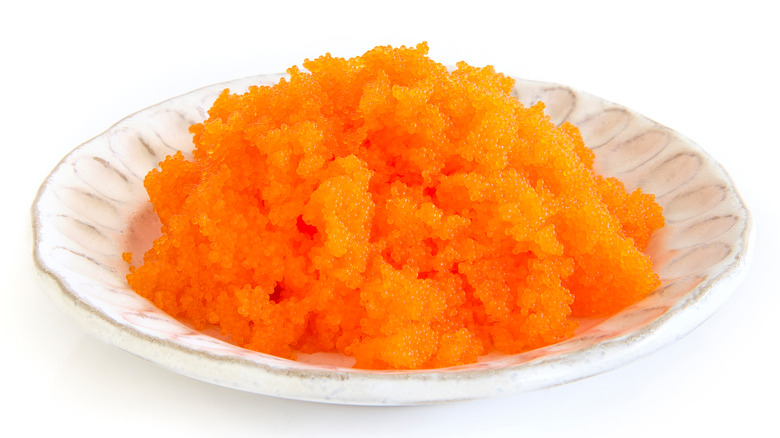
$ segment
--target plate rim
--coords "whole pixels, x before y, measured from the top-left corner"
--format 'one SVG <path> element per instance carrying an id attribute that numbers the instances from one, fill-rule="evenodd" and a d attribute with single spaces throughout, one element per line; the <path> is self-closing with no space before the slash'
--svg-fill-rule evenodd
<path id="1" fill-rule="evenodd" d="M 46 177 L 37 192 L 31 208 L 34 265 L 40 284 L 51 300 L 87 331 L 103 341 L 183 375 L 230 388 L 278 397 L 332 403 L 362 405 L 402 405 L 438 403 L 521 393 L 554 386 L 582 379 L 605 372 L 653 352 L 685 336 L 707 320 L 733 293 L 744 278 L 753 256 L 755 236 L 753 218 L 729 173 L 699 145 L 676 131 L 623 106 L 568 86 L 554 83 L 514 78 L 517 82 L 564 88 L 578 95 L 593 98 L 647 120 L 677 135 L 720 172 L 727 181 L 745 217 L 745 228 L 740 234 L 740 248 L 732 262 L 718 274 L 695 286 L 685 297 L 694 302 L 679 302 L 662 315 L 636 331 L 602 341 L 579 350 L 548 358 L 542 357 L 497 369 L 478 369 L 460 370 L 454 368 L 406 371 L 372 371 L 343 368 L 337 370 L 300 366 L 300 362 L 290 361 L 295 367 L 274 366 L 273 362 L 285 360 L 255 352 L 259 355 L 274 358 L 270 363 L 262 363 L 239 356 L 222 356 L 167 339 L 158 338 L 142 332 L 131 325 L 122 324 L 81 299 L 47 263 L 41 252 L 42 221 L 40 207 L 41 198 L 65 163 L 95 141 L 129 120 L 155 108 L 209 89 L 227 88 L 231 85 L 269 77 L 282 77 L 283 74 L 255 75 L 205 86 L 170 98 L 130 114 L 67 153 Z M 429 386 L 448 384 L 455 380 L 467 388 L 484 386 L 486 381 L 506 381 L 514 384 L 509 390 L 473 392 L 431 390 L 429 396 L 381 397 L 384 385 L 415 382 Z M 332 397 L 327 394 L 290 390 L 302 381 L 313 378 L 350 385 L 361 389 Z M 203 364 L 204 360 L 212 365 L 229 366 L 231 375 L 251 377 L 255 383 L 245 384 L 213 374 L 213 370 Z M 540 367 L 556 368 L 555 372 L 542 379 L 523 383 L 519 378 Z M 285 391 L 269 391 L 264 386 L 267 379 L 285 381 L 290 388 Z M 572 373 L 577 367 L 563 362 L 578 356 L 591 366 L 584 372 Z M 680 318 L 682 312 L 696 317 Z M 464 379 L 469 379 L 470 385 L 464 385 Z"/>

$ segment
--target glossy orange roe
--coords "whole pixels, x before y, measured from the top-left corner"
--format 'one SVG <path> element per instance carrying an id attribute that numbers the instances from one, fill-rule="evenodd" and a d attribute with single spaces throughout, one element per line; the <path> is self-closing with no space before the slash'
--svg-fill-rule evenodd
<path id="1" fill-rule="evenodd" d="M 593 155 L 573 125 L 553 126 L 540 103 L 525 109 L 510 93 L 514 81 L 490 68 L 473 68 L 461 62 L 453 73 L 428 58 L 425 43 L 413 48 L 378 47 L 349 61 L 328 55 L 303 63 L 309 73 L 289 68 L 290 79 L 271 87 L 251 87 L 246 94 L 221 93 L 205 122 L 191 127 L 196 147 L 192 161 L 177 153 L 147 175 L 145 184 L 164 233 L 127 277 L 132 288 L 170 314 L 188 320 L 200 329 L 213 323 L 236 345 L 288 358 L 304 353 L 336 351 L 356 357 L 356 367 L 413 369 L 469 364 L 493 349 L 512 354 L 571 338 L 577 326 L 576 315 L 609 314 L 646 296 L 659 282 L 643 249 L 652 230 L 663 226 L 662 212 L 650 194 L 626 193 L 620 182 L 592 174 Z"/>

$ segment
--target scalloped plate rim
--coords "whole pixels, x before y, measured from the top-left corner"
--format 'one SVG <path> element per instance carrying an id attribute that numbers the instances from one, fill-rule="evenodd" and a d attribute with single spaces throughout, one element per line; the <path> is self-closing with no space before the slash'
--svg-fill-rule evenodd
<path id="1" fill-rule="evenodd" d="M 457 367 L 435 370 L 397 371 L 370 371 L 345 368 L 335 369 L 322 369 L 292 361 L 287 366 L 275 364 L 280 359 L 254 352 L 258 361 L 236 356 L 225 356 L 206 352 L 168 339 L 152 337 L 131 326 L 120 323 L 81 300 L 48 265 L 41 253 L 41 222 L 39 203 L 43 192 L 49 188 L 62 165 L 96 140 L 140 114 L 192 94 L 264 77 L 281 77 L 281 74 L 251 76 L 209 85 L 187 92 L 134 112 L 71 151 L 52 170 L 39 189 L 32 207 L 33 259 L 41 286 L 53 302 L 90 333 L 102 340 L 178 373 L 204 381 L 235 389 L 278 397 L 331 403 L 363 405 L 400 405 L 436 403 L 515 394 L 555 386 L 599 374 L 648 354 L 686 335 L 709 318 L 732 294 L 746 274 L 752 258 L 755 236 L 752 217 L 726 170 L 697 144 L 676 132 L 629 109 L 565 85 L 533 80 L 516 79 L 523 82 L 568 89 L 577 94 L 594 98 L 644 118 L 680 136 L 712 165 L 716 165 L 728 181 L 745 215 L 745 226 L 742 235 L 742 249 L 732 263 L 721 273 L 696 286 L 684 296 L 694 298 L 695 303 L 680 302 L 665 313 L 639 330 L 601 342 L 576 351 L 549 358 L 541 357 L 499 369 L 483 369 L 461 370 Z M 318 379 L 338 385 L 349 385 L 353 387 L 349 394 L 328 394 L 324 391 L 294 388 L 304 383 L 312 383 L 310 379 Z M 381 391 L 389 385 L 415 386 L 434 387 L 427 396 L 388 396 Z M 543 378 L 522 382 L 522 377 L 541 371 L 549 371 Z M 229 368 L 233 379 L 209 369 L 215 365 Z M 503 392 L 495 386 L 498 380 L 513 383 L 513 387 Z M 266 386 L 274 381 L 286 384 L 282 391 L 274 391 Z M 471 391 L 455 388 L 448 389 L 439 387 L 463 385 L 467 380 Z M 236 375 L 249 377 L 251 381 L 235 380 Z M 260 363 L 265 357 L 272 359 L 270 363 Z"/>

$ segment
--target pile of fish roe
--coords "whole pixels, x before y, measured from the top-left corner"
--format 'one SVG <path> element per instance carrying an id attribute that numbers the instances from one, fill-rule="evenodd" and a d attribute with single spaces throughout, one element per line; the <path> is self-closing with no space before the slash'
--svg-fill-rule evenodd
<path id="1" fill-rule="evenodd" d="M 580 317 L 611 314 L 649 295 L 660 283 L 644 250 L 651 233 L 665 223 L 660 208 L 649 193 L 627 193 L 620 181 L 593 174 L 593 157 L 575 126 L 565 123 L 557 128 L 543 112 L 543 102 L 526 108 L 510 95 L 515 81 L 489 67 L 477 68 L 461 62 L 454 71 L 428 58 L 425 43 L 412 47 L 378 47 L 350 60 L 326 55 L 289 69 L 289 77 L 272 86 L 254 86 L 241 95 L 224 90 L 208 113 L 208 119 L 191 127 L 195 146 L 191 160 L 180 153 L 168 157 L 145 177 L 145 186 L 162 225 L 162 234 L 127 277 L 129 285 L 164 311 L 201 329 L 217 326 L 225 338 L 242 347 L 290 359 L 302 353 L 337 352 L 354 357 L 357 369 L 416 369 L 446 367 L 476 362 L 480 356 L 494 351 L 513 354 L 572 338 Z"/>

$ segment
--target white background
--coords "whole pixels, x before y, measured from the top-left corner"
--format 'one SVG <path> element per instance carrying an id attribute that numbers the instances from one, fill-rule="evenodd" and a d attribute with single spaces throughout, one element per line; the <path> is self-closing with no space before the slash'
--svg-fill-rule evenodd
<path id="1" fill-rule="evenodd" d="M 778 14 L 769 2 L 598 2 L 443 2 L 432 5 L 421 1 L 359 2 L 237 2 L 216 0 L 207 2 L 17 2 L 0 6 L 0 135 L 4 241 L 0 263 L 0 420 L 5 431 L 56 433 L 78 432 L 80 436 L 211 436 L 394 436 L 403 435 L 506 436 L 533 435 L 671 436 L 716 433 L 762 436 L 777 434 L 778 346 L 780 211 L 777 203 L 780 87 Z M 744 283 L 720 311 L 687 337 L 653 354 L 608 373 L 555 388 L 516 396 L 456 404 L 400 408 L 345 407 L 275 399 L 227 389 L 182 377 L 94 339 L 57 309 L 39 289 L 32 275 L 29 209 L 39 184 L 66 153 L 130 113 L 204 85 L 260 73 L 276 72 L 329 51 L 336 56 L 356 56 L 376 45 L 412 45 L 428 40 L 433 59 L 450 65 L 462 59 L 473 65 L 493 64 L 497 70 L 520 77 L 566 84 L 632 108 L 698 142 L 728 169 L 755 218 L 755 260 Z"/>

